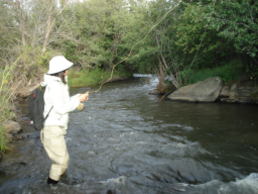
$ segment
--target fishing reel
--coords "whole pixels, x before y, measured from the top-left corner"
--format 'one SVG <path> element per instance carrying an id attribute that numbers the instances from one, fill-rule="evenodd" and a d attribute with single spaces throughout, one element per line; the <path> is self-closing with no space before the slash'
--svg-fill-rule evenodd
<path id="1" fill-rule="evenodd" d="M 84 108 L 84 104 L 82 103 L 80 103 L 77 108 L 78 110 L 82 110 Z"/>

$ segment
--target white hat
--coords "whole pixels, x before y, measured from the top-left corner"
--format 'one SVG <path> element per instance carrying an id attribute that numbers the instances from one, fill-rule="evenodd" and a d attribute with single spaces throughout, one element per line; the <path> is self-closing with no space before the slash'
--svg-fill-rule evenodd
<path id="1" fill-rule="evenodd" d="M 48 74 L 54 74 L 67 70 L 65 69 L 69 69 L 72 65 L 73 67 L 73 63 L 69 61 L 63 56 L 56 56 L 52 58 L 49 63 L 49 69 L 47 73 Z"/>

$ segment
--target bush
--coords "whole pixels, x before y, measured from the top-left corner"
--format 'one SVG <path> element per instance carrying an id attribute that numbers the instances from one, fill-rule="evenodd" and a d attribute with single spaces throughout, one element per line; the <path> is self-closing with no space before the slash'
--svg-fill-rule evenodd
<path id="1" fill-rule="evenodd" d="M 111 76 L 111 72 L 101 69 L 97 68 L 90 71 L 89 70 L 85 70 L 77 71 L 73 69 L 69 70 L 68 77 L 68 83 L 70 87 L 87 87 L 102 83 L 108 80 Z M 122 76 L 129 75 L 124 72 L 120 72 L 114 72 L 113 78 L 115 76 L 119 76 L 124 75 Z"/>
<path id="2" fill-rule="evenodd" d="M 9 139 L 6 135 L 4 130 L 2 126 L 0 126 L 0 152 L 3 153 L 5 152 L 7 148 L 7 144 L 9 141 Z"/>
<path id="3" fill-rule="evenodd" d="M 198 70 L 191 70 L 187 72 L 182 72 L 184 73 L 183 75 L 185 76 L 180 75 L 182 79 L 186 78 L 187 80 L 187 84 L 193 84 L 200 81 L 204 80 L 210 77 L 220 77 L 223 81 L 223 82 L 227 83 L 233 80 L 235 80 L 237 79 L 244 74 L 244 69 L 243 65 L 239 62 L 234 62 L 234 61 L 224 66 L 213 68 L 205 68 Z"/>

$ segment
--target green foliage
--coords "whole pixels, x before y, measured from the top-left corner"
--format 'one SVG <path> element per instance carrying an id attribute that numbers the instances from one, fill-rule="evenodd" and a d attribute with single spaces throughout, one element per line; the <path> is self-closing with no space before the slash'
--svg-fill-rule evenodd
<path id="1" fill-rule="evenodd" d="M 51 2 L 40 0 L 35 1 L 23 0 L 16 0 L 21 3 L 20 7 L 6 0 L 0 2 L 0 65 L 2 69 L 6 66 L 10 67 L 16 61 L 15 69 L 11 71 L 12 77 L 9 82 L 16 83 L 20 81 L 27 82 L 41 76 L 48 68 L 48 62 L 55 55 L 63 54 L 75 64 L 74 67 L 83 71 L 70 73 L 70 85 L 79 87 L 98 83 L 98 79 L 102 77 L 101 83 L 107 78 L 102 70 L 110 72 L 115 65 L 122 60 L 129 57 L 115 68 L 116 76 L 131 76 L 132 72 L 149 73 L 159 73 L 160 77 L 173 76 L 182 84 L 185 77 L 190 83 L 208 76 L 217 76 L 221 75 L 224 80 L 234 79 L 233 66 L 238 70 L 238 65 L 227 65 L 227 61 L 234 59 L 240 59 L 253 79 L 257 77 L 258 60 L 257 55 L 257 30 L 258 2 L 246 0 L 238 1 L 221 0 L 193 1 L 185 0 L 178 6 L 178 0 L 157 0 L 153 1 L 141 0 L 99 0 L 77 1 L 67 4 L 65 0 L 60 1 L 60 6 L 57 6 L 56 0 Z M 202 74 L 205 68 L 208 75 Z M 221 70 L 212 74 L 217 68 Z M 159 22 L 166 13 L 168 15 Z M 46 42 L 47 48 L 42 49 Z M 194 78 L 197 74 L 199 78 Z M 155 26 L 158 21 L 159 25 Z"/>
<path id="2" fill-rule="evenodd" d="M 129 7 L 133 7 L 129 3 L 119 0 L 114 0 L 110 1 L 104 0 L 90 0 L 88 1 L 78 2 L 74 4 L 70 4 L 68 9 L 64 13 L 64 17 L 70 18 L 72 14 L 74 18 L 70 25 L 73 32 L 75 40 L 66 40 L 60 44 L 60 48 L 65 51 L 65 56 L 72 61 L 78 66 L 88 69 L 93 68 L 103 67 L 108 70 L 112 69 L 113 65 L 123 59 L 129 53 L 128 48 L 132 46 L 132 37 L 130 33 L 134 30 L 137 17 L 138 17 L 136 12 L 128 12 Z"/>
<path id="3" fill-rule="evenodd" d="M 212 16 L 212 29 L 219 31 L 219 36 L 227 38 L 231 40 L 236 50 L 241 53 L 247 53 L 251 57 L 257 57 L 257 51 L 258 43 L 257 39 L 258 27 L 257 19 L 258 15 L 258 4 L 254 1 L 247 0 L 237 1 L 223 0 L 216 5 L 214 14 Z"/>
<path id="4" fill-rule="evenodd" d="M 253 60 L 253 64 L 258 67 L 257 56 L 257 45 L 258 43 L 257 38 L 258 26 L 256 21 L 257 15 L 258 5 L 252 1 L 245 0 L 243 1 L 229 0 L 217 1 L 211 1 L 183 3 L 183 14 L 179 17 L 180 21 L 177 26 L 177 33 L 178 41 L 175 43 L 182 48 L 186 55 L 192 53 L 197 57 L 190 56 L 192 59 L 189 67 L 184 66 L 187 68 L 193 68 L 195 69 L 208 67 L 212 68 L 223 65 L 227 61 L 236 57 L 236 54 L 243 61 L 245 65 L 249 65 Z M 245 56 L 249 54 L 249 59 Z M 253 69 L 251 66 L 249 69 Z"/>
<path id="5" fill-rule="evenodd" d="M 258 67 L 251 62 L 250 64 L 246 65 L 246 72 L 248 73 L 251 80 L 256 80 L 254 81 L 258 80 Z"/>
<path id="6" fill-rule="evenodd" d="M 51 58 L 57 55 L 61 55 L 57 52 L 55 52 L 48 50 L 47 50 L 43 53 L 41 52 L 41 48 L 37 47 L 33 49 L 29 46 L 25 47 L 27 48 L 24 48 L 23 52 L 18 62 L 18 66 L 16 68 L 15 77 L 16 77 L 21 80 L 22 78 L 24 82 L 28 81 L 34 78 L 34 77 L 43 76 L 44 73 L 46 73 L 49 67 L 49 62 Z M 14 80 L 18 82 L 20 80 Z M 21 75 L 19 76 L 16 75 Z"/>
<path id="7" fill-rule="evenodd" d="M 5 152 L 8 147 L 7 148 L 7 144 L 10 140 L 9 141 L 8 135 L 7 137 L 5 131 L 1 125 L 0 127 L 0 152 L 3 153 Z"/>
<path id="8" fill-rule="evenodd" d="M 68 78 L 68 83 L 70 87 L 87 87 L 102 83 L 108 80 L 111 76 L 111 71 L 107 71 L 102 69 L 97 68 L 92 70 L 91 71 L 87 70 L 76 71 L 71 69 L 69 72 Z M 121 71 L 116 71 L 114 72 L 113 77 L 123 77 L 126 75 L 132 75 L 121 69 L 119 70 Z"/>
<path id="9" fill-rule="evenodd" d="M 126 65 L 120 64 L 116 66 L 115 70 L 115 74 L 119 76 L 120 77 L 127 77 L 128 78 L 133 76 L 133 75 L 132 71 L 128 71 L 125 66 Z"/>
<path id="10" fill-rule="evenodd" d="M 13 109 L 14 111 L 14 106 L 11 102 L 11 101 L 13 97 L 14 90 L 13 85 L 13 73 L 12 73 L 15 69 L 15 62 L 14 65 L 10 66 L 5 66 L 5 68 L 4 69 L 0 69 L 0 123 L 8 119 L 13 119 L 15 116 Z M 2 152 L 3 154 L 7 147 L 7 144 L 9 141 L 8 137 L 6 135 L 4 130 L 2 126 L 0 126 L 0 152 Z"/>
<path id="11" fill-rule="evenodd" d="M 193 84 L 197 82 L 202 81 L 210 77 L 219 77 L 226 83 L 237 79 L 241 76 L 243 75 L 244 68 L 242 64 L 238 61 L 232 61 L 226 65 L 220 66 L 221 67 L 209 68 L 205 68 L 197 70 L 190 70 L 186 72 L 181 72 L 181 79 L 185 79 L 186 77 L 187 83 L 188 84 Z"/>
<path id="12" fill-rule="evenodd" d="M 12 79 L 13 81 L 13 76 L 12 72 L 14 68 L 14 66 L 6 66 L 4 70 L 0 70 L 0 123 L 7 119 L 9 119 L 14 118 L 15 114 L 12 111 L 14 108 L 11 102 L 11 100 L 13 96 L 14 91 L 13 84 Z"/>
<path id="13" fill-rule="evenodd" d="M 230 41 L 224 37 L 219 36 L 219 33 L 212 27 L 214 26 L 210 19 L 213 13 L 216 6 L 216 1 L 206 1 L 208 2 L 190 3 L 184 3 L 185 8 L 183 13 L 180 17 L 180 21 L 177 27 L 177 37 L 179 38 L 176 44 L 181 47 L 185 54 L 193 54 L 189 56 L 191 59 L 186 68 L 192 68 L 196 69 L 201 68 L 213 68 L 217 66 L 223 65 L 224 61 L 230 60 L 236 53 L 232 48 Z"/>

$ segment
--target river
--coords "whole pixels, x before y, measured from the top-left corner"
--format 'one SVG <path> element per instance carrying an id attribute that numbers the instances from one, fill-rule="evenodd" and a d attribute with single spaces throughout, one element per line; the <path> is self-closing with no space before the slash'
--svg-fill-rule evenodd
<path id="1" fill-rule="evenodd" d="M 50 187 L 46 183 L 51 162 L 46 154 L 38 136 L 38 131 L 33 137 L 12 143 L 13 150 L 7 153 L 0 164 L 0 193 L 26 194 L 51 193 L 69 194 L 73 193 L 90 194 L 103 194 L 107 193 L 120 194 L 220 194 L 258 194 L 258 106 L 241 104 L 209 103 L 189 103 L 160 100 L 161 96 L 149 95 L 149 91 L 155 88 L 157 81 L 153 78 L 148 81 L 140 78 L 104 84 L 99 92 L 90 94 L 89 101 L 85 102 L 85 107 L 82 111 L 76 110 L 70 114 L 69 128 L 67 132 L 66 139 L 70 160 L 69 168 L 56 187 Z M 70 94 L 83 93 L 90 88 L 72 88 Z M 20 107 L 26 107 L 22 103 Z"/>

